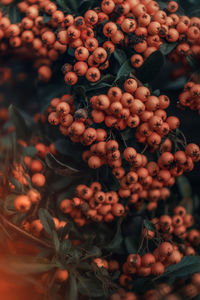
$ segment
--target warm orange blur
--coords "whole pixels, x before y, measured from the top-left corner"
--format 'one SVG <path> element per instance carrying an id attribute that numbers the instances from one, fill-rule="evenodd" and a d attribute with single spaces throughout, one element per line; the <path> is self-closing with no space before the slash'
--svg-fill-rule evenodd
<path id="1" fill-rule="evenodd" d="M 3 300 L 41 300 L 41 296 L 35 293 L 34 284 L 25 282 L 22 276 L 18 275 L 9 274 L 3 270 L 2 271 L 2 267 L 0 264 L 0 299 Z M 10 253 L 14 255 L 21 254 L 19 255 L 25 254 L 34 255 L 36 254 L 38 250 L 33 245 L 27 244 L 22 241 L 16 240 L 18 241 L 9 241 L 11 240 L 7 241 L 7 245 L 3 250 L 1 246 L 0 249 L 0 258 L 1 260 L 6 256 L 4 255 Z"/>

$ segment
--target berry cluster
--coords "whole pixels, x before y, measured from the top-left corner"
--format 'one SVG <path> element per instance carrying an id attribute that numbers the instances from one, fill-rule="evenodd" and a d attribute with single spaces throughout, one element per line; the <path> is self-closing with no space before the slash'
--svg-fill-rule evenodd
<path id="1" fill-rule="evenodd" d="M 135 276 L 140 276 L 145 277 L 150 275 L 159 276 L 163 274 L 166 268 L 173 264 L 178 264 L 184 256 L 196 255 L 195 249 L 200 243 L 200 235 L 199 231 L 193 228 L 194 224 L 194 220 L 192 215 L 188 214 L 183 206 L 174 207 L 172 218 L 168 215 L 162 215 L 158 218 L 155 218 L 151 220 L 155 227 L 155 232 L 150 229 L 143 228 L 142 237 L 143 235 L 142 243 L 140 247 L 139 253 L 130 254 L 127 258 L 125 263 L 122 266 L 122 273 L 119 279 L 121 286 L 131 289 L 134 283 Z M 153 252 L 148 252 L 148 243 L 146 247 L 144 247 L 144 240 L 153 242 L 154 246 Z M 143 254 L 139 254 L 141 250 L 145 252 Z M 198 277 L 198 274 L 194 274 L 194 278 Z"/>
<path id="2" fill-rule="evenodd" d="M 124 83 L 122 89 L 116 86 L 109 88 L 107 94 L 101 94 L 90 97 L 91 108 L 85 107 L 81 109 L 75 110 L 75 103 L 72 95 L 64 95 L 60 98 L 54 98 L 51 102 L 50 106 L 47 110 L 48 120 L 52 125 L 56 125 L 60 124 L 59 128 L 62 134 L 69 137 L 74 142 L 80 142 L 85 146 L 89 146 L 89 149 L 85 150 L 82 155 L 83 160 L 87 163 L 90 168 L 95 169 L 99 168 L 105 164 L 112 168 L 112 172 L 120 182 L 120 188 L 118 192 L 119 197 L 124 198 L 130 197 L 130 204 L 133 204 L 139 210 L 144 200 L 148 200 L 148 204 L 147 209 L 151 211 L 157 207 L 158 200 L 165 200 L 169 195 L 169 191 L 168 186 L 173 186 L 175 182 L 175 178 L 193 169 L 194 163 L 200 159 L 198 146 L 194 144 L 187 145 L 175 134 L 180 124 L 179 118 L 172 116 L 167 117 L 166 110 L 170 103 L 170 99 L 165 95 L 155 96 L 151 94 L 149 89 L 141 84 L 136 78 L 128 78 Z M 159 158 L 149 160 L 148 155 L 141 154 L 141 151 L 136 151 L 135 147 L 129 147 L 125 142 L 125 149 L 120 146 L 114 135 L 113 130 L 117 130 L 117 134 L 128 128 L 131 132 L 135 127 L 135 137 L 138 143 L 145 144 L 147 149 L 152 153 L 159 151 Z M 107 127 L 111 132 L 109 138 L 105 129 Z M 180 150 L 178 143 L 184 148 Z"/>
<path id="3" fill-rule="evenodd" d="M 81 226 L 85 225 L 90 219 L 93 221 L 100 222 L 104 221 L 109 222 L 113 221 L 115 217 L 118 217 L 124 215 L 125 209 L 123 205 L 118 202 L 119 198 L 118 194 L 114 191 L 104 192 L 102 190 L 101 184 L 98 182 L 93 182 L 89 187 L 85 185 L 81 184 L 76 187 L 76 196 L 71 199 L 63 199 L 60 203 L 60 210 L 65 214 L 69 214 L 78 225 Z"/>
<path id="4" fill-rule="evenodd" d="M 186 55 L 190 52 L 196 56 L 200 55 L 199 54 L 200 19 L 196 17 L 190 18 L 176 14 L 179 7 L 176 1 L 170 1 L 167 6 L 166 10 L 161 10 L 157 2 L 149 0 L 129 0 L 123 1 L 103 0 L 100 7 L 96 7 L 85 12 L 84 16 L 75 16 L 63 13 L 53 1 L 23 1 L 17 4 L 18 8 L 25 16 L 19 24 L 11 24 L 10 19 L 1 13 L 0 16 L 0 39 L 2 40 L 0 49 L 4 54 L 11 47 L 20 49 L 20 54 L 31 52 L 35 61 L 34 65 L 38 72 L 39 79 L 45 81 L 49 81 L 52 75 L 52 62 L 58 60 L 62 54 L 66 53 L 68 48 L 74 48 L 74 60 L 73 64 L 66 64 L 63 68 L 65 82 L 69 85 L 73 85 L 77 83 L 79 77 L 85 76 L 86 79 L 91 82 L 97 82 L 100 78 L 102 72 L 109 67 L 109 60 L 116 47 L 126 48 L 130 47 L 132 50 L 130 54 L 130 61 L 133 67 L 137 68 L 141 66 L 146 58 L 159 49 L 162 44 L 166 41 L 170 43 L 178 42 L 178 45 L 172 53 L 171 58 L 176 61 L 184 59 Z M 50 19 L 46 22 L 44 17 L 46 13 Z M 11 1 L 4 1 L 4 4 L 10 4 Z M 101 42 L 97 39 L 101 35 Z"/>
<path id="5" fill-rule="evenodd" d="M 184 108 L 189 108 L 192 110 L 198 110 L 199 115 L 200 113 L 200 84 L 198 84 L 192 81 L 190 81 L 186 83 L 184 87 L 184 91 L 179 95 L 179 104 L 178 102 L 179 107 Z"/>

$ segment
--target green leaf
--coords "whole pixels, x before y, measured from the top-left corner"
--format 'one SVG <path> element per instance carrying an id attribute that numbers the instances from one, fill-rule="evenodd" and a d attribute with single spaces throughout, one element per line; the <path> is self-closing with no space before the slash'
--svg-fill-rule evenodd
<path id="1" fill-rule="evenodd" d="M 186 57 L 186 59 L 190 67 L 194 70 L 198 69 L 199 65 L 198 67 L 198 61 L 191 55 L 190 55 Z"/>
<path id="2" fill-rule="evenodd" d="M 102 255 L 102 253 L 100 249 L 101 248 L 96 247 L 98 246 L 93 246 L 89 251 L 90 253 L 89 254 L 85 256 L 85 260 L 87 258 L 94 257 L 98 257 Z"/>
<path id="3" fill-rule="evenodd" d="M 80 85 L 77 85 L 73 87 L 73 89 L 78 96 L 82 98 L 85 98 L 86 94 L 86 90 L 84 86 Z"/>
<path id="4" fill-rule="evenodd" d="M 72 56 L 73 58 L 75 54 L 75 50 L 73 48 L 69 47 L 67 51 L 68 55 Z"/>
<path id="5" fill-rule="evenodd" d="M 54 233 L 52 232 L 56 230 L 55 228 L 55 225 L 52 217 L 46 209 L 42 208 L 40 208 L 38 214 L 42 224 L 43 225 L 46 232 L 50 235 L 51 235 Z"/>
<path id="6" fill-rule="evenodd" d="M 81 1 L 81 2 L 79 6 L 78 10 L 80 14 L 81 15 L 82 15 L 88 10 L 92 7 L 92 5 L 91 0 L 85 0 Z"/>
<path id="7" fill-rule="evenodd" d="M 71 227 L 71 223 L 67 223 L 64 227 L 59 228 L 58 232 L 58 236 L 59 236 L 61 240 L 65 239 L 66 235 L 69 234 L 70 231 L 72 226 Z"/>
<path id="8" fill-rule="evenodd" d="M 137 77 L 143 82 L 145 83 L 146 82 L 152 81 L 160 71 L 164 63 L 164 57 L 160 50 L 153 52 L 144 62 L 142 66 L 138 69 L 137 68 L 136 77 Z"/>
<path id="9" fill-rule="evenodd" d="M 127 252 L 127 253 L 131 254 L 132 253 L 137 253 L 138 249 L 138 247 L 139 237 L 137 236 L 129 236 L 125 237 L 124 241 Z"/>
<path id="10" fill-rule="evenodd" d="M 105 82 L 101 82 L 101 83 L 95 86 L 92 86 L 86 90 L 88 91 L 86 92 L 90 92 L 102 89 L 106 89 L 107 87 L 107 89 L 111 87 L 111 85 Z"/>
<path id="11" fill-rule="evenodd" d="M 115 82 L 117 86 L 123 86 L 124 83 L 127 77 L 126 75 L 123 75 L 119 77 Z"/>
<path id="12" fill-rule="evenodd" d="M 121 274 L 122 273 L 118 270 L 114 272 L 112 276 L 112 280 L 114 281 L 118 279 Z"/>
<path id="13" fill-rule="evenodd" d="M 71 167 L 71 166 L 65 164 L 56 159 L 53 154 L 49 153 L 46 154 L 45 160 L 49 168 L 52 169 L 58 174 L 62 176 L 69 176 L 73 177 L 75 176 L 79 176 L 83 173 L 82 172 L 76 169 Z"/>
<path id="14" fill-rule="evenodd" d="M 35 147 L 31 146 L 26 146 L 28 147 L 23 148 L 22 152 L 24 156 L 36 157 L 35 156 L 37 152 L 37 149 Z"/>
<path id="15" fill-rule="evenodd" d="M 9 116 L 14 125 L 16 129 L 16 132 L 17 138 L 27 140 L 27 139 L 30 135 L 30 132 L 29 132 L 24 119 L 22 115 L 18 109 L 13 105 L 11 104 L 8 109 Z"/>
<path id="16" fill-rule="evenodd" d="M 156 229 L 155 225 L 151 222 L 147 220 L 144 220 L 144 225 L 146 229 L 154 232 L 156 231 Z"/>
<path id="17" fill-rule="evenodd" d="M 157 97 L 160 96 L 161 92 L 160 94 L 160 89 L 155 89 L 157 90 L 153 91 L 152 95 L 157 96 Z"/>
<path id="18" fill-rule="evenodd" d="M 172 265 L 167 268 L 165 272 L 159 279 L 164 279 L 162 278 L 168 277 L 170 281 L 171 282 L 172 282 L 178 278 L 185 277 L 189 276 L 195 273 L 199 273 L 200 271 L 200 258 L 196 256 L 184 256 L 179 264 Z"/>
<path id="19" fill-rule="evenodd" d="M 103 288 L 102 283 L 96 277 L 92 277 L 90 278 L 81 278 L 81 280 L 79 280 L 78 286 L 78 290 L 80 293 L 80 294 L 91 297 L 100 297 L 105 296 L 105 292 Z"/>
<path id="20" fill-rule="evenodd" d="M 7 213 L 12 212 L 10 211 L 15 211 L 14 204 L 14 202 L 17 196 L 16 194 L 10 194 L 5 198 L 4 203 L 4 208 Z"/>
<path id="21" fill-rule="evenodd" d="M 16 24 L 20 22 L 21 20 L 20 12 L 19 11 L 16 5 L 10 4 L 12 5 L 7 6 L 6 9 L 5 9 L 12 24 Z"/>
<path id="22" fill-rule="evenodd" d="M 182 176 L 180 177 L 178 177 L 177 180 L 178 186 L 180 193 L 183 198 L 187 198 L 191 197 L 192 193 L 191 186 L 187 178 L 188 177 Z"/>
<path id="23" fill-rule="evenodd" d="M 161 1 L 162 0 L 157 0 L 157 1 L 159 5 L 160 9 L 164 9 L 167 8 L 167 2 Z"/>
<path id="24" fill-rule="evenodd" d="M 72 10 L 73 12 L 77 13 L 78 11 L 79 4 L 78 6 L 79 0 L 64 0 L 67 4 Z"/>
<path id="25" fill-rule="evenodd" d="M 57 3 L 64 12 L 68 12 L 69 14 L 70 10 L 68 6 L 67 5 L 67 4 L 65 0 L 56 0 Z"/>
<path id="26" fill-rule="evenodd" d="M 127 76 L 134 70 L 130 63 L 130 60 L 129 59 L 125 61 L 120 68 L 117 74 L 117 76 L 116 80 L 118 80 L 122 75 Z"/>
<path id="27" fill-rule="evenodd" d="M 71 245 L 71 241 L 68 239 L 67 239 L 62 242 L 60 244 L 59 252 L 61 256 L 64 256 L 67 252 L 68 254 L 69 249 L 70 251 Z"/>
<path id="28" fill-rule="evenodd" d="M 160 51 L 161 51 L 163 55 L 167 55 L 173 51 L 176 47 L 178 44 L 178 42 L 170 43 L 164 42 L 160 47 Z"/>
<path id="29" fill-rule="evenodd" d="M 60 243 L 57 232 L 55 231 L 57 230 L 53 230 L 52 232 L 52 236 L 55 249 L 56 253 L 58 253 L 60 248 Z"/>
<path id="30" fill-rule="evenodd" d="M 69 291 L 66 295 L 66 300 L 78 300 L 78 288 L 77 281 L 74 275 L 72 274 L 70 274 L 69 279 Z"/>
<path id="31" fill-rule="evenodd" d="M 54 144 L 54 145 L 56 149 L 59 153 L 67 156 L 72 157 L 72 152 L 74 156 L 75 154 L 76 160 L 76 161 L 80 158 L 82 153 L 84 149 L 83 145 L 77 144 L 72 143 L 72 141 L 68 139 L 58 139 Z"/>
<path id="32" fill-rule="evenodd" d="M 116 253 L 120 253 L 119 254 L 123 253 L 123 237 L 121 227 L 122 219 L 119 219 L 118 223 L 117 224 L 117 229 L 113 239 L 111 241 L 105 248 L 106 250 L 113 251 Z"/>
<path id="33" fill-rule="evenodd" d="M 120 66 L 121 65 L 127 60 L 127 57 L 125 51 L 124 51 L 120 49 L 115 49 L 114 54 L 115 59 L 119 62 Z"/>
<path id="34" fill-rule="evenodd" d="M 50 15 L 44 14 L 43 17 L 43 21 L 45 24 L 49 22 L 50 21 L 52 17 Z"/>
<path id="35" fill-rule="evenodd" d="M 105 83 L 104 82 L 108 84 L 112 84 L 115 79 L 115 78 L 116 77 L 111 74 L 107 74 L 103 76 L 102 76 L 100 80 L 98 82 L 90 83 L 91 86 L 97 86 L 101 83 Z"/>

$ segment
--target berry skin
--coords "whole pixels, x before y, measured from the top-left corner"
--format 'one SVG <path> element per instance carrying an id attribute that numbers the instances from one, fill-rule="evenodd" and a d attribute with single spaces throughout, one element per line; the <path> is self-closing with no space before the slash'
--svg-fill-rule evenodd
<path id="1" fill-rule="evenodd" d="M 137 254 L 130 254 L 127 258 L 127 263 L 131 266 L 138 268 L 140 268 L 141 264 L 141 257 Z"/>
<path id="2" fill-rule="evenodd" d="M 46 180 L 44 175 L 40 173 L 35 173 L 32 177 L 31 179 L 34 186 L 35 185 L 37 187 L 43 187 L 45 184 Z"/>
<path id="3" fill-rule="evenodd" d="M 159 256 L 164 257 L 170 256 L 171 255 L 173 251 L 173 247 L 172 244 L 168 243 L 169 242 L 165 242 L 161 243 L 161 244 L 158 249 L 159 255 Z"/>
<path id="4" fill-rule="evenodd" d="M 151 273 L 155 276 L 159 276 L 163 274 L 165 270 L 165 269 L 164 265 L 160 262 L 155 262 L 155 263 L 151 268 Z"/>
<path id="5" fill-rule="evenodd" d="M 30 198 L 26 195 L 19 195 L 21 196 L 17 196 L 14 202 L 15 209 L 20 212 L 23 213 L 25 213 L 29 211 L 31 207 L 31 202 Z"/>
<path id="6" fill-rule="evenodd" d="M 32 189 L 28 191 L 27 195 L 32 203 L 38 203 L 41 199 L 41 195 L 36 189 Z"/>
<path id="7" fill-rule="evenodd" d="M 123 205 L 119 203 L 117 203 L 113 205 L 112 208 L 112 212 L 114 216 L 122 216 L 123 215 L 125 210 Z"/>
<path id="8" fill-rule="evenodd" d="M 155 263 L 156 259 L 155 261 L 155 257 L 154 255 L 150 253 L 147 253 L 143 255 L 141 259 L 141 263 L 143 267 L 148 268 L 146 267 L 150 267 Z"/>
<path id="9" fill-rule="evenodd" d="M 55 274 L 55 278 L 58 282 L 62 282 L 61 283 L 67 280 L 69 276 L 69 274 L 67 270 L 57 269 Z"/>
<path id="10" fill-rule="evenodd" d="M 93 169 L 95 169 L 99 168 L 102 164 L 101 159 L 97 156 L 91 156 L 88 161 L 88 166 Z"/>

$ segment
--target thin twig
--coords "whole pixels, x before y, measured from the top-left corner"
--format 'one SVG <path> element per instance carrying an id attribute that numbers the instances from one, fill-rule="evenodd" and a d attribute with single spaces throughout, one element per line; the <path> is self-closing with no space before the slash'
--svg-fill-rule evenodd
<path id="1" fill-rule="evenodd" d="M 0 214 L 0 219 L 1 219 L 3 224 L 4 224 L 8 227 L 14 231 L 19 233 L 20 234 L 21 234 L 28 239 L 31 240 L 37 244 L 46 248 L 54 249 L 53 245 L 49 244 L 50 243 L 45 242 L 30 234 L 20 228 L 9 221 L 4 217 L 1 215 Z"/>

